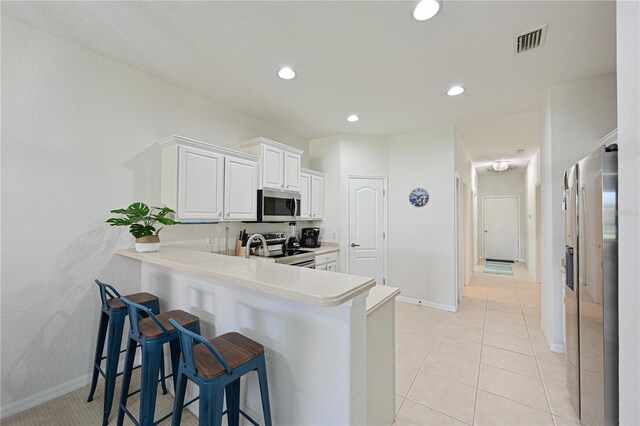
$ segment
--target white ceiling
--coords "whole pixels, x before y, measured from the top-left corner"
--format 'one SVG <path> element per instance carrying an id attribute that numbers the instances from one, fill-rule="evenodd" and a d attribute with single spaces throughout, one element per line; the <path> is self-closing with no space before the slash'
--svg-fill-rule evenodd
<path id="1" fill-rule="evenodd" d="M 541 120 L 538 110 L 533 112 L 491 117 L 478 121 L 464 123 L 457 125 L 457 129 L 479 174 L 495 173 L 487 171 L 493 161 L 504 160 L 509 161 L 512 168 L 517 167 L 516 172 L 523 172 L 531 158 L 539 148 Z M 518 149 L 523 149 L 523 153 L 518 153 Z"/>
<path id="2" fill-rule="evenodd" d="M 2 13 L 130 65 L 310 139 L 338 133 L 395 134 L 446 123 L 462 123 L 463 136 L 474 162 L 512 154 L 518 147 L 533 150 L 533 122 L 545 88 L 554 83 L 615 71 L 615 1 L 444 1 L 441 12 L 431 21 L 418 22 L 410 18 L 414 2 L 397 1 L 201 2 L 2 2 Z M 546 45 L 539 50 L 517 55 L 513 54 L 512 36 L 543 24 L 549 24 Z M 299 76 L 286 82 L 275 75 L 281 65 L 293 66 Z M 444 93 L 453 84 L 461 84 L 468 90 L 461 96 L 450 98 Z M 355 125 L 344 120 L 349 113 L 358 113 L 362 119 Z"/>

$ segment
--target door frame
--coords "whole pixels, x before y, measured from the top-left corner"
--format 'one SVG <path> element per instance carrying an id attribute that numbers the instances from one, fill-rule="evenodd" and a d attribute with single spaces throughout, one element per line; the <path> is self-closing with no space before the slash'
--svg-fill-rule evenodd
<path id="1" fill-rule="evenodd" d="M 459 303 L 462 299 L 464 291 L 464 258 L 463 227 L 462 200 L 462 192 L 463 182 L 458 172 L 455 172 L 454 181 L 454 248 L 455 260 L 454 265 L 455 271 L 454 275 L 455 281 L 456 310 Z"/>
<path id="2" fill-rule="evenodd" d="M 541 265 L 542 267 L 541 255 L 542 239 L 541 214 L 542 210 L 541 199 L 542 201 L 541 192 L 541 184 L 539 181 L 535 186 L 535 221 L 536 219 L 535 226 L 535 241 L 536 249 L 535 247 L 536 267 L 535 276 L 537 284 L 542 282 Z"/>
<path id="3" fill-rule="evenodd" d="M 485 229 L 485 214 L 484 203 L 485 199 L 494 199 L 511 198 L 515 198 L 517 202 L 517 226 L 518 230 L 517 235 L 518 242 L 517 243 L 518 248 L 517 259 L 513 259 L 516 261 L 522 261 L 522 252 L 521 243 L 522 239 L 521 234 L 521 209 L 520 196 L 512 195 L 507 195 L 505 196 L 483 196 L 482 199 L 482 241 L 482 258 L 486 259 L 486 239 L 484 231 Z"/>
<path id="4" fill-rule="evenodd" d="M 348 174 L 346 177 L 346 189 L 345 194 L 346 216 L 344 220 L 346 232 L 343 233 L 342 241 L 346 252 L 345 261 L 346 265 L 345 269 L 346 273 L 350 273 L 350 269 L 351 251 L 349 250 L 350 224 L 350 196 L 349 192 L 350 188 L 350 181 L 353 179 L 374 179 L 383 181 L 383 231 L 384 235 L 383 240 L 383 283 L 376 283 L 379 285 L 387 285 L 389 280 L 388 273 L 388 200 L 388 177 L 383 175 L 366 175 Z"/>

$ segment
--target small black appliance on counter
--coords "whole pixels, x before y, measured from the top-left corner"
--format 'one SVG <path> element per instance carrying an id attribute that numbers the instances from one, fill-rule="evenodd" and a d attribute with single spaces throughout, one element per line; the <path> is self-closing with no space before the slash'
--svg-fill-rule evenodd
<path id="1" fill-rule="evenodd" d="M 301 241 L 300 243 L 301 247 L 314 248 L 320 247 L 320 243 L 319 239 L 320 229 L 318 228 L 303 228 L 301 232 Z"/>

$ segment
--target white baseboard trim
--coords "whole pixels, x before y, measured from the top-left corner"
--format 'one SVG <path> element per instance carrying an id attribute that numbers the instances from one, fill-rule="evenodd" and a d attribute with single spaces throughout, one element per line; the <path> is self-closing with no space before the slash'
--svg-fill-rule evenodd
<path id="1" fill-rule="evenodd" d="M 0 408 L 0 419 L 4 419 L 21 412 L 37 406 L 49 401 L 86 386 L 91 383 L 92 374 L 87 374 L 40 392 L 19 401 L 12 402 Z"/>
<path id="2" fill-rule="evenodd" d="M 417 299 L 403 296 L 399 296 L 395 299 L 401 302 L 411 303 L 413 304 L 420 305 L 451 312 L 457 312 L 456 306 L 427 301 L 425 300 Z"/>

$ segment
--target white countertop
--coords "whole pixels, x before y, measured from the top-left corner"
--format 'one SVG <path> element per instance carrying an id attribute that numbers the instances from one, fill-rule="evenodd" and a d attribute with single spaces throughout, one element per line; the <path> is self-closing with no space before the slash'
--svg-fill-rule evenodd
<path id="1" fill-rule="evenodd" d="M 366 300 L 366 311 L 367 315 L 369 315 L 393 299 L 400 294 L 400 289 L 393 287 L 381 285 L 377 285 L 371 288 L 368 296 Z"/>
<path id="2" fill-rule="evenodd" d="M 312 305 L 327 307 L 338 306 L 375 286 L 375 280 L 371 278 L 273 263 L 273 259 L 236 257 L 222 255 L 175 247 L 162 246 L 158 252 L 146 253 L 139 253 L 132 249 L 117 250 L 117 254 L 126 257 L 173 269 L 222 279 L 232 284 Z"/>
<path id="3" fill-rule="evenodd" d="M 336 242 L 334 246 L 334 244 L 328 243 L 326 243 L 321 245 L 321 247 L 313 248 L 308 247 L 304 247 L 303 250 L 305 250 L 314 251 L 316 255 L 329 254 L 327 253 L 338 252 L 339 250 L 339 246 Z"/>

